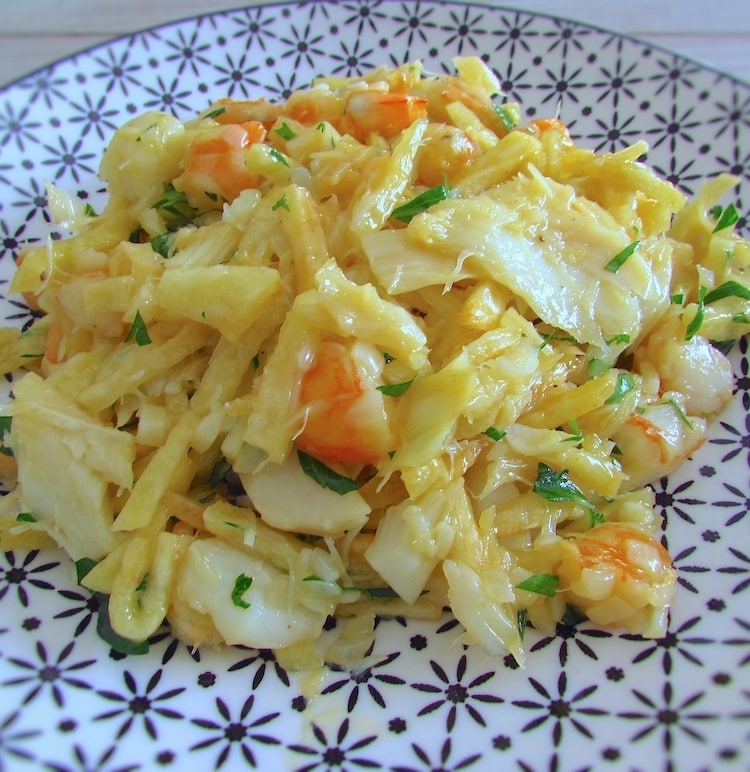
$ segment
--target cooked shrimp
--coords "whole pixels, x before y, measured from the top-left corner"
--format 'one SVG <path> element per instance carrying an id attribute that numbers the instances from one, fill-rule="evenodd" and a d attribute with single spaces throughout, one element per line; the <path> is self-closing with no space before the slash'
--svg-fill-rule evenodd
<path id="1" fill-rule="evenodd" d="M 319 87 L 305 92 L 297 92 L 290 97 L 286 105 L 285 114 L 308 127 L 323 122 L 329 123 L 342 134 L 348 134 L 363 143 L 373 134 L 388 138 L 395 137 L 415 121 L 427 115 L 427 100 L 422 97 L 389 91 L 382 88 L 360 88 L 343 95 L 326 87 Z"/>
<path id="2" fill-rule="evenodd" d="M 620 627 L 649 636 L 662 635 L 667 611 L 674 593 L 676 573 L 668 553 L 656 539 L 630 526 L 619 523 L 605 523 L 562 543 L 563 556 L 558 572 L 561 580 L 560 590 L 566 593 L 566 599 L 594 622 L 607 627 Z"/>
<path id="3" fill-rule="evenodd" d="M 222 98 L 212 105 L 208 112 L 219 124 L 243 124 L 253 121 L 262 123 L 266 129 L 270 129 L 282 112 L 282 105 L 270 102 L 265 99 L 245 100 L 234 100 L 230 98 Z"/>
<path id="4" fill-rule="evenodd" d="M 731 400 L 734 383 L 732 367 L 727 357 L 698 334 L 687 341 L 680 321 L 677 317 L 672 317 L 658 327 L 636 351 L 634 362 L 635 368 L 645 374 L 653 371 L 659 376 L 661 393 L 674 391 L 684 396 L 685 410 L 691 415 L 712 418 L 724 409 Z"/>
<path id="5" fill-rule="evenodd" d="M 552 132 L 558 133 L 564 143 L 572 145 L 573 143 L 566 125 L 560 118 L 539 118 L 529 122 L 525 128 L 528 132 L 540 138 L 546 134 Z"/>
<path id="6" fill-rule="evenodd" d="M 705 439 L 705 421 L 697 417 L 688 417 L 676 399 L 669 402 L 652 405 L 640 412 L 634 412 L 614 434 L 612 438 L 622 453 L 618 458 L 628 478 L 623 488 L 632 490 L 669 474 L 702 445 Z"/>
<path id="7" fill-rule="evenodd" d="M 468 166 L 478 154 L 478 150 L 463 130 L 447 124 L 429 123 L 424 135 L 424 143 L 417 160 L 418 179 L 430 188 L 446 181 L 451 183 L 455 174 Z"/>
<path id="8" fill-rule="evenodd" d="M 377 352 L 360 344 L 351 346 L 325 338 L 318 347 L 309 366 L 303 373 L 299 389 L 299 404 L 304 414 L 304 426 L 296 441 L 298 448 L 324 461 L 370 463 L 380 460 L 392 447 L 392 439 L 382 393 L 375 388 L 375 378 L 378 371 Z"/>
<path id="9" fill-rule="evenodd" d="M 182 162 L 183 172 L 173 182 L 175 188 L 185 193 L 191 204 L 200 208 L 215 205 L 217 200 L 231 202 L 244 190 L 258 185 L 259 177 L 245 167 L 245 149 L 256 142 L 262 142 L 266 135 L 266 130 L 260 121 L 250 121 L 242 124 L 234 124 L 208 129 L 198 134 L 188 147 Z"/>
<path id="10" fill-rule="evenodd" d="M 387 138 L 395 137 L 417 120 L 427 116 L 427 100 L 417 96 L 383 91 L 374 89 L 352 92 L 347 101 L 344 117 L 344 129 L 358 140 L 363 141 L 371 134 L 378 134 Z"/>

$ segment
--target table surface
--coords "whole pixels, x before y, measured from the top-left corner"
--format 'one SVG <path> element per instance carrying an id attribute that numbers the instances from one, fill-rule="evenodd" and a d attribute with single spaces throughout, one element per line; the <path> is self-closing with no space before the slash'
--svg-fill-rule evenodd
<path id="1" fill-rule="evenodd" d="M 263 0 L 127 0 L 3 0 L 3 23 L 0 33 L 0 84 L 6 84 L 51 62 L 114 37 L 156 25 L 214 11 L 262 4 Z M 488 4 L 557 15 L 602 26 L 617 32 L 628 34 L 671 49 L 750 83 L 750 2 L 731 0 L 632 0 L 498 0 L 484 0 Z M 378 0 L 350 0 L 373 5 Z"/>

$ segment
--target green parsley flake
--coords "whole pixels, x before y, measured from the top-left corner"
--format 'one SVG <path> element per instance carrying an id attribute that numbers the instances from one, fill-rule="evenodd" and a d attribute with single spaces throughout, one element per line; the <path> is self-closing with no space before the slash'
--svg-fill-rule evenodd
<path id="1" fill-rule="evenodd" d="M 253 582 L 253 578 L 241 573 L 235 580 L 231 595 L 232 603 L 239 608 L 246 609 L 250 607 L 250 603 L 244 600 L 243 596 L 250 588 Z"/>
<path id="2" fill-rule="evenodd" d="M 282 195 L 272 206 L 272 211 L 277 211 L 280 207 L 287 211 L 290 211 L 290 207 L 287 199 L 286 194 L 282 194 Z"/>
<path id="3" fill-rule="evenodd" d="M 674 398 L 668 400 L 668 404 L 672 407 L 682 423 L 689 429 L 692 430 L 693 426 L 686 414 L 682 408 L 677 402 Z"/>
<path id="4" fill-rule="evenodd" d="M 77 583 L 80 585 L 82 581 L 85 577 L 99 562 L 90 558 L 82 558 L 74 562 L 75 566 Z"/>
<path id="5" fill-rule="evenodd" d="M 519 589 L 549 597 L 554 597 L 557 591 L 560 581 L 560 577 L 554 574 L 545 573 L 543 574 L 535 574 L 518 584 L 514 586 Z"/>
<path id="6" fill-rule="evenodd" d="M 612 369 L 613 364 L 593 356 L 589 361 L 587 367 L 587 371 L 589 378 L 595 378 Z"/>
<path id="7" fill-rule="evenodd" d="M 705 299 L 707 290 L 705 286 L 701 285 L 699 289 L 697 308 L 695 315 L 688 325 L 686 330 L 685 337 L 686 340 L 690 340 L 696 335 L 703 323 L 705 312 Z"/>
<path id="8" fill-rule="evenodd" d="M 620 333 L 610 338 L 605 340 L 606 345 L 619 344 L 626 344 L 630 343 L 631 338 L 629 334 L 625 333 Z"/>
<path id="9" fill-rule="evenodd" d="M 224 483 L 227 474 L 232 468 L 231 463 L 225 458 L 221 458 L 213 466 L 208 482 L 210 488 L 215 488 Z"/>
<path id="10" fill-rule="evenodd" d="M 214 109 L 203 115 L 203 119 L 214 119 L 223 114 L 226 113 L 226 106 L 221 106 Z"/>
<path id="11" fill-rule="evenodd" d="M 125 339 L 125 342 L 135 341 L 138 346 L 143 346 L 148 345 L 152 342 L 147 330 L 145 323 L 138 310 L 131 327 Z"/>
<path id="12" fill-rule="evenodd" d="M 706 294 L 704 300 L 705 305 L 709 305 L 715 302 L 728 297 L 737 297 L 744 300 L 750 300 L 750 288 L 736 281 L 730 280 L 723 283 Z"/>
<path id="13" fill-rule="evenodd" d="M 570 435 L 561 440 L 563 442 L 569 442 L 577 444 L 583 442 L 583 433 L 575 419 L 571 419 L 568 424 L 570 431 Z"/>
<path id="14" fill-rule="evenodd" d="M 162 197 L 152 205 L 151 209 L 161 210 L 171 215 L 176 218 L 183 220 L 188 219 L 195 214 L 195 210 L 189 206 L 186 194 L 182 191 L 176 190 L 173 185 L 170 183 L 164 186 Z"/>
<path id="15" fill-rule="evenodd" d="M 528 612 L 526 608 L 517 610 L 517 624 L 519 636 L 521 641 L 523 642 L 528 621 Z"/>
<path id="16" fill-rule="evenodd" d="M 272 147 L 269 152 L 270 156 L 277 162 L 282 164 L 285 166 L 289 167 L 289 163 L 285 156 L 279 151 Z"/>
<path id="17" fill-rule="evenodd" d="M 445 184 L 441 183 L 423 192 L 404 204 L 395 208 L 391 215 L 395 219 L 407 224 L 416 216 L 422 213 L 435 204 L 448 198 L 451 189 Z"/>
<path id="18" fill-rule="evenodd" d="M 580 504 L 590 510 L 595 509 L 575 483 L 569 479 L 567 470 L 556 471 L 542 462 L 538 462 L 538 468 L 537 477 L 532 490 L 546 500 L 552 502 L 571 502 Z"/>
<path id="19" fill-rule="evenodd" d="M 357 490 L 359 486 L 354 480 L 338 473 L 319 460 L 308 454 L 298 449 L 297 453 L 300 465 L 304 473 L 324 488 L 331 490 L 337 494 L 342 495 Z"/>
<path id="20" fill-rule="evenodd" d="M 171 243 L 173 239 L 173 234 L 169 232 L 164 232 L 166 233 L 159 234 L 153 237 L 150 242 L 153 250 L 158 254 L 165 258 L 169 258 L 171 256 L 170 251 Z"/>
<path id="21" fill-rule="evenodd" d="M 491 439 L 496 442 L 502 440 L 506 436 L 507 432 L 503 430 L 498 429 L 494 426 L 490 426 L 481 433 L 485 435 Z"/>
<path id="22" fill-rule="evenodd" d="M 376 387 L 378 391 L 388 396 L 399 397 L 406 393 L 412 384 L 414 379 L 409 380 L 409 381 L 391 384 L 387 384 Z"/>
<path id="23" fill-rule="evenodd" d="M 14 455 L 12 449 L 5 444 L 6 435 L 10 432 L 12 424 L 12 416 L 0 416 L 0 452 L 4 455 L 12 457 Z"/>
<path id="24" fill-rule="evenodd" d="M 717 222 L 712 232 L 713 234 L 731 227 L 741 218 L 734 204 L 731 203 L 724 208 L 716 207 L 710 211 L 712 214 L 717 217 Z"/>
<path id="25" fill-rule="evenodd" d="M 640 241 L 636 240 L 630 244 L 607 263 L 604 267 L 604 269 L 615 274 L 628 259 L 638 248 L 640 245 Z"/>
<path id="26" fill-rule="evenodd" d="M 513 131 L 516 127 L 516 122 L 513 116 L 505 105 L 501 105 L 493 104 L 494 110 L 504 127 L 509 132 Z"/>
<path id="27" fill-rule="evenodd" d="M 285 122 L 283 122 L 280 127 L 274 130 L 277 135 L 283 139 L 288 141 L 297 137 L 297 133 Z"/>
<path id="28" fill-rule="evenodd" d="M 613 394 L 605 400 L 605 404 L 619 404 L 629 392 L 635 388 L 635 383 L 631 375 L 623 372 L 619 374 L 617 380 Z"/>

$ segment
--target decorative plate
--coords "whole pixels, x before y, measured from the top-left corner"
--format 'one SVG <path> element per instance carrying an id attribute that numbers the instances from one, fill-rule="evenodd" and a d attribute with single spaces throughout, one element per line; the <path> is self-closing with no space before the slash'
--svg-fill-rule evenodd
<path id="1" fill-rule="evenodd" d="M 331 671 L 312 700 L 303 679 L 280 668 L 268 650 L 191 651 L 162 631 L 142 656 L 115 654 L 96 634 L 96 603 L 76 585 L 72 564 L 59 551 L 0 554 L 0 769 L 123 770 L 240 768 L 313 770 L 614 769 L 681 770 L 746 769 L 750 755 L 750 416 L 750 360 L 745 342 L 735 348 L 736 398 L 701 450 L 676 474 L 655 484 L 657 505 L 666 518 L 665 540 L 679 569 L 679 592 L 667 636 L 654 641 L 593 629 L 587 622 L 560 626 L 554 638 L 527 633 L 530 655 L 525 669 L 456 644 L 455 624 L 429 625 L 404 620 L 380 623 L 373 660 L 360 671 Z M 431 71 L 447 70 L 455 54 L 479 54 L 495 68 L 506 92 L 521 103 L 527 116 L 560 113 L 581 145 L 612 151 L 643 137 L 650 143 L 649 164 L 691 194 L 704 179 L 726 170 L 743 178 L 735 202 L 740 212 L 750 207 L 750 86 L 670 52 L 592 26 L 507 8 L 434 2 L 318 1 L 299 4 L 285 3 L 201 16 L 133 34 L 61 61 L 0 89 L 0 278 L 5 286 L 22 243 L 46 238 L 45 183 L 50 180 L 86 199 L 102 195 L 95 171 L 103 147 L 117 125 L 145 109 L 163 109 L 185 119 L 221 95 L 282 97 L 323 73 L 350 75 L 375 66 L 420 58 Z M 3 319 L 22 326 L 29 319 L 27 307 L 11 298 L 0 301 Z"/>

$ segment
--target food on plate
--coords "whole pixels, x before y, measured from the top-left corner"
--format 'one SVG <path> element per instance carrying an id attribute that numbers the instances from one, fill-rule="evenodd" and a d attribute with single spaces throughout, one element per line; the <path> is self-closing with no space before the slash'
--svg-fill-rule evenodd
<path id="1" fill-rule="evenodd" d="M 707 426 L 731 400 L 734 376 L 726 354 L 730 342 L 747 333 L 749 244 L 734 232 L 737 210 L 721 203 L 738 181 L 726 174 L 711 180 L 693 201 L 643 163 L 645 142 L 602 154 L 577 146 L 560 117 L 525 121 L 518 105 L 502 101 L 496 76 L 478 58 L 456 58 L 456 74 L 430 75 L 417 62 L 349 78 L 325 78 L 279 102 L 222 99 L 188 122 L 156 111 L 133 118 L 113 135 L 100 162 L 108 197 L 100 213 L 52 186 L 48 201 L 64 237 L 24 248 L 10 288 L 40 313 L 27 330 L 2 330 L 2 371 L 15 373 L 12 399 L 2 410 L 4 466 L 14 488 L 1 502 L 0 545 L 4 549 L 60 545 L 76 563 L 81 583 L 102 598 L 103 628 L 118 646 L 140 646 L 167 620 L 175 634 L 193 646 L 236 644 L 270 649 L 290 669 L 356 661 L 369 651 L 377 615 L 439 618 L 449 606 L 463 630 L 462 640 L 523 662 L 526 625 L 548 632 L 572 614 L 606 627 L 656 637 L 664 634 L 676 580 L 648 483 L 669 473 L 704 443 Z"/>

